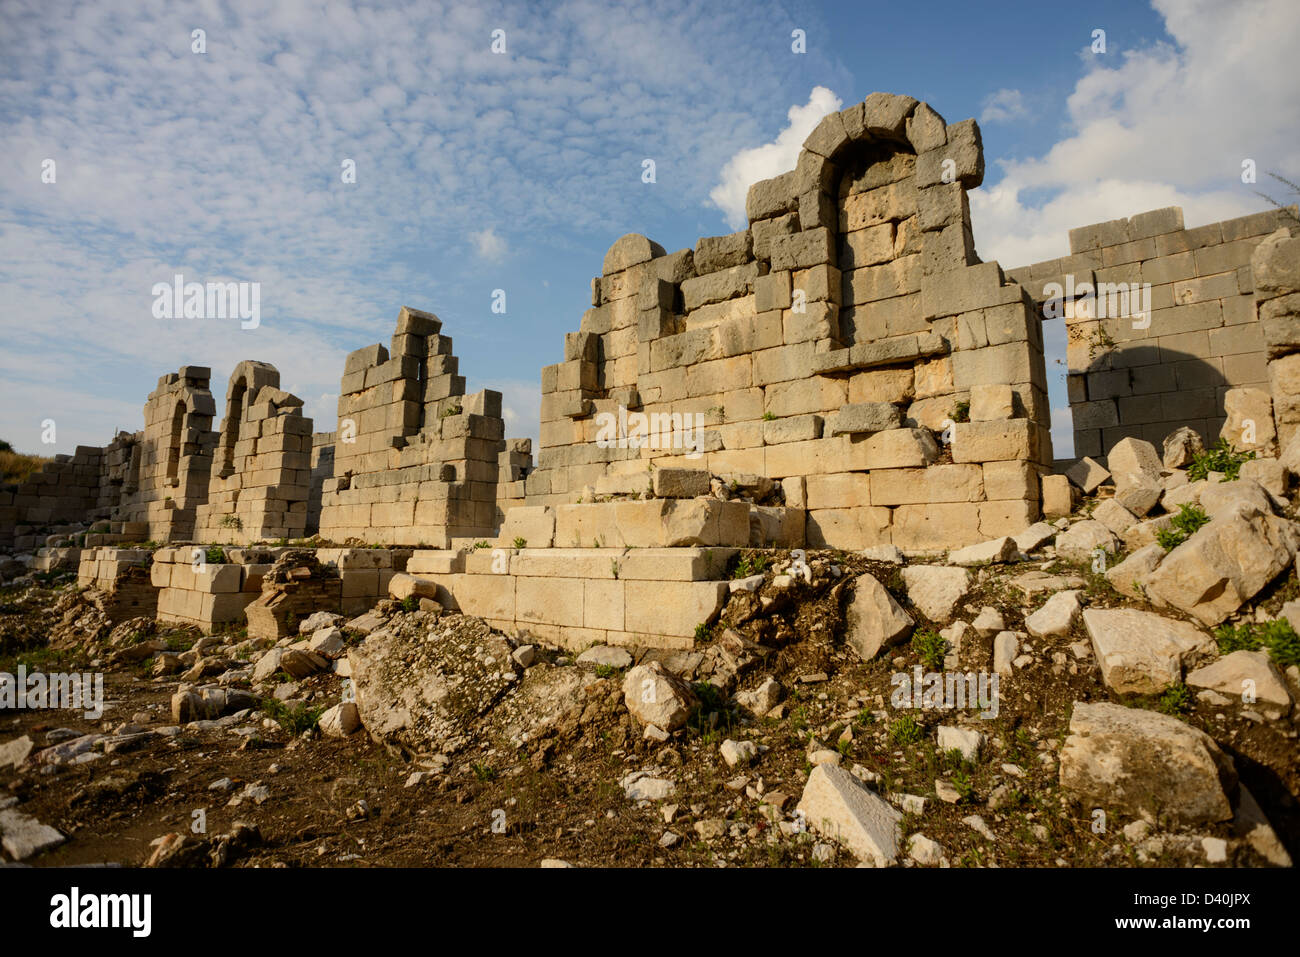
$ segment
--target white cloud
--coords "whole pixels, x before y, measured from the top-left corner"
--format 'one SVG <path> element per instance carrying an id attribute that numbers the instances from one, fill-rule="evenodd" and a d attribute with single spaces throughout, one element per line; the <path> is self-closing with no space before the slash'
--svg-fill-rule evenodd
<path id="1" fill-rule="evenodd" d="M 1007 89 L 1003 88 L 983 98 L 983 109 L 979 117 L 979 123 L 988 123 L 1007 122 L 1026 114 L 1026 110 L 1021 92 L 1016 89 Z"/>
<path id="2" fill-rule="evenodd" d="M 1293 179 L 1300 171 L 1300 156 L 1294 152 L 1295 129 L 1300 128 L 1300 98 L 1296 98 L 1292 59 L 1300 38 L 1300 19 L 1294 15 L 1294 0 L 1154 0 L 1175 43 L 1160 42 L 1118 55 L 1093 56 L 1066 103 L 1069 134 L 1039 157 L 999 163 L 1004 174 L 997 184 L 971 193 L 973 226 L 980 256 L 1013 267 L 1069 254 L 1068 229 L 1170 205 L 1182 205 L 1188 227 L 1268 208 L 1251 186 L 1239 182 L 1242 160 L 1253 158 L 1261 171 L 1275 170 Z"/>
<path id="3" fill-rule="evenodd" d="M 788 122 L 773 141 L 757 147 L 741 149 L 728 160 L 721 170 L 721 181 L 709 194 L 713 204 L 723 211 L 730 226 L 738 230 L 746 225 L 745 201 L 749 187 L 754 183 L 794 169 L 803 143 L 822 118 L 841 107 L 843 101 L 827 88 L 818 85 L 812 91 L 806 104 L 791 106 L 787 114 Z"/>
<path id="4" fill-rule="evenodd" d="M 482 230 L 469 234 L 479 257 L 493 263 L 500 263 L 505 257 L 507 250 L 507 243 L 505 239 L 498 235 L 491 226 Z"/>

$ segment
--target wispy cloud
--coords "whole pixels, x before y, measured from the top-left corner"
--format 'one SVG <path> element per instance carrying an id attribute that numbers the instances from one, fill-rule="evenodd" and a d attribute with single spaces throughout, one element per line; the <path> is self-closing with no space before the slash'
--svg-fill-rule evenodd
<path id="1" fill-rule="evenodd" d="M 788 123 L 772 141 L 759 146 L 740 149 L 726 161 L 720 175 L 721 181 L 709 194 L 710 201 L 724 212 L 729 225 L 739 230 L 746 225 L 745 201 L 749 187 L 754 183 L 795 168 L 802 145 L 821 119 L 842 106 L 842 100 L 826 87 L 818 86 L 811 91 L 807 104 L 790 106 L 787 115 Z"/>
<path id="2" fill-rule="evenodd" d="M 504 259 L 507 251 L 507 244 L 505 239 L 497 234 L 491 226 L 482 230 L 469 234 L 478 257 L 498 264 Z"/>
<path id="3" fill-rule="evenodd" d="M 1295 152 L 1295 130 L 1300 127 L 1300 99 L 1294 95 L 1293 52 L 1300 43 L 1300 23 L 1291 0 L 1199 0 L 1195 3 L 1155 0 L 1174 44 L 1159 42 L 1117 54 L 1086 54 L 1088 67 L 1066 102 L 1069 133 L 1038 157 L 1001 163 L 1002 179 L 971 194 L 973 226 L 980 254 L 1012 267 L 1068 254 L 1068 229 L 1168 205 L 1182 205 L 1189 226 L 1253 212 L 1265 204 L 1241 178 L 1243 160 L 1253 159 L 1260 171 L 1274 169 L 1293 179 L 1300 171 L 1300 155 Z"/>
<path id="4" fill-rule="evenodd" d="M 1016 89 L 1001 89 L 983 98 L 979 123 L 990 123 L 1007 122 L 1019 118 L 1027 113 L 1021 92 Z"/>

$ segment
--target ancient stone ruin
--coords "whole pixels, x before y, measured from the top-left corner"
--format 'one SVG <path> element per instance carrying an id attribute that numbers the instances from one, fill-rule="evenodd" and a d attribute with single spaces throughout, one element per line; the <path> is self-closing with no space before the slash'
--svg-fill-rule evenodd
<path id="1" fill-rule="evenodd" d="M 56 460 L 21 486 L 0 491 L 1 545 L 38 552 L 37 568 L 87 566 L 86 580 L 135 567 L 139 555 L 118 545 L 167 544 L 151 559 L 158 615 L 211 628 L 244 618 L 285 546 L 317 547 L 329 605 L 356 614 L 389 594 L 430 599 L 551 643 L 687 647 L 728 595 L 727 564 L 741 547 L 895 549 L 910 554 L 940 553 L 1020 533 L 1043 517 L 1065 516 L 1122 439 L 1159 441 L 1184 426 L 1207 446 L 1218 438 L 1276 461 L 1300 424 L 1300 336 L 1293 330 L 1298 292 L 1294 211 L 1286 208 L 1186 230 L 1176 207 L 1071 231 L 1071 256 L 1007 270 L 976 254 L 966 192 L 983 182 L 985 156 L 975 120 L 947 123 L 931 106 L 906 96 L 877 93 L 819 123 L 791 171 L 750 187 L 747 229 L 671 253 L 643 235 L 626 234 L 609 248 L 576 331 L 564 336 L 563 361 L 542 368 L 540 442 L 506 438 L 499 392 L 471 392 L 437 316 L 403 306 L 390 342 L 352 351 L 343 366 L 337 423 L 318 433 L 270 364 L 246 360 L 230 376 L 220 423 L 206 368 L 186 367 L 163 377 L 145 405 L 145 429 Z M 1042 323 L 1065 322 L 1076 460 L 1052 456 Z M 1136 481 L 1128 505 L 1150 492 Z"/>

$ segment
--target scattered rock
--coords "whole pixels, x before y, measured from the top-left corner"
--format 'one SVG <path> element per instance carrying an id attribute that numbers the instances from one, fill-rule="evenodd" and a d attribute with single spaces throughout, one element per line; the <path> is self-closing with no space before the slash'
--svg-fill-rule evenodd
<path id="1" fill-rule="evenodd" d="M 1055 594 L 1039 609 L 1025 619 L 1025 627 L 1030 635 L 1035 638 L 1064 636 L 1068 634 L 1081 609 L 1078 599 L 1078 591 L 1066 590 Z"/>
<path id="2" fill-rule="evenodd" d="M 619 670 L 629 667 L 632 663 L 632 655 L 624 648 L 605 645 L 596 645 L 581 653 L 576 660 L 577 664 L 595 668 L 602 666 Z"/>
<path id="3" fill-rule="evenodd" d="M 899 852 L 901 814 L 882 798 L 864 788 L 860 782 L 847 771 L 830 765 L 814 766 L 797 807 L 812 828 L 844 845 L 861 860 L 884 866 L 895 861 Z"/>
<path id="4" fill-rule="evenodd" d="M 944 853 L 942 846 L 919 832 L 910 836 L 908 843 L 908 856 L 919 864 L 929 866 L 938 865 L 943 861 Z"/>
<path id="5" fill-rule="evenodd" d="M 54 828 L 39 822 L 36 818 L 12 808 L 0 810 L 0 844 L 14 861 L 22 861 L 62 844 L 67 838 Z"/>
<path id="6" fill-rule="evenodd" d="M 720 753 L 730 768 L 740 765 L 747 765 L 751 763 L 757 754 L 757 747 L 754 742 L 749 740 L 741 741 L 727 739 L 721 744 Z"/>
<path id="7" fill-rule="evenodd" d="M 1066 559 L 1076 561 L 1091 561 L 1099 548 L 1108 554 L 1115 554 L 1117 539 L 1110 529 L 1098 521 L 1086 519 L 1073 524 L 1056 538 L 1056 549 L 1059 556 Z"/>
<path id="8" fill-rule="evenodd" d="M 911 632 L 914 621 L 898 604 L 883 586 L 871 574 L 862 574 L 856 579 L 852 601 L 846 612 L 846 642 L 862 660 L 871 660 L 882 648 L 900 640 Z"/>
<path id="9" fill-rule="evenodd" d="M 971 624 L 974 629 L 981 637 L 988 637 L 1006 629 L 1006 623 L 1002 612 L 998 609 L 987 606 L 982 608 L 980 612 Z"/>
<path id="10" fill-rule="evenodd" d="M 951 619 L 958 605 L 965 597 L 971 586 L 971 575 L 964 568 L 926 565 L 904 567 L 902 573 L 909 599 L 931 622 L 944 623 Z"/>
<path id="11" fill-rule="evenodd" d="M 670 732 L 684 726 L 690 715 L 699 704 L 698 699 L 688 683 L 666 669 L 660 662 L 651 660 L 628 671 L 623 683 L 624 700 L 629 712 L 644 724 L 651 724 Z"/>
<path id="12" fill-rule="evenodd" d="M 318 722 L 318 726 L 322 734 L 328 737 L 340 738 L 349 736 L 359 729 L 361 724 L 358 710 L 356 704 L 352 702 L 342 702 L 331 707 L 321 714 Z"/>
<path id="13" fill-rule="evenodd" d="M 1218 691 L 1249 704 L 1257 700 L 1263 704 L 1277 706 L 1289 711 L 1292 701 L 1284 679 L 1274 666 L 1266 653 L 1258 651 L 1238 650 L 1188 674 L 1185 681 L 1188 686 Z"/>
<path id="14" fill-rule="evenodd" d="M 1239 503 L 1219 513 L 1215 518 L 1170 552 L 1149 577 L 1145 592 L 1153 603 L 1178 609 L 1209 625 L 1216 625 L 1250 599 L 1289 566 L 1296 554 L 1297 536 L 1290 522 Z"/>
<path id="15" fill-rule="evenodd" d="M 984 741 L 984 735 L 978 731 L 951 726 L 939 725 L 937 735 L 938 747 L 941 752 L 947 752 L 951 750 L 958 750 L 964 759 L 972 763 L 977 761 L 979 753 Z"/>
<path id="16" fill-rule="evenodd" d="M 993 645 L 993 664 L 995 672 L 999 675 L 1011 675 L 1014 671 L 1013 663 L 1019 653 L 1019 638 L 1013 631 L 1002 631 L 995 637 Z"/>
<path id="17" fill-rule="evenodd" d="M 948 562 L 953 565 L 967 567 L 1005 562 L 1015 559 L 1019 551 L 1015 540 L 1009 537 L 1002 537 L 950 551 L 948 555 Z"/>

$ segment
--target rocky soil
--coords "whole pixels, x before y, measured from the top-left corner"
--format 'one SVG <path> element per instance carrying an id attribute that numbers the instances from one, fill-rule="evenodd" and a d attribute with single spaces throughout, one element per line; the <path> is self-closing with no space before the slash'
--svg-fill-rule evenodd
<path id="1" fill-rule="evenodd" d="M 889 545 L 858 552 L 745 552 L 731 568 L 732 594 L 718 621 L 702 624 L 694 650 L 668 654 L 605 647 L 557 652 L 422 601 L 389 601 L 351 622 L 323 611 L 300 623 L 300 633 L 267 648 L 238 631 L 208 636 L 138 618 L 111 627 L 92 593 L 56 577 L 23 574 L 0 589 L 0 671 L 103 672 L 105 711 L 97 720 L 69 710 L 0 711 L 0 840 L 7 858 L 38 866 L 106 862 L 158 866 L 1035 866 L 1287 866 L 1300 848 L 1300 760 L 1293 703 L 1300 690 L 1296 556 L 1300 535 L 1281 468 L 1227 481 L 1218 472 L 1194 480 L 1167 444 L 1163 461 L 1135 452 L 1129 469 L 1081 477 L 1091 491 L 1071 517 L 945 555 L 904 557 Z M 945 708 L 939 674 L 968 676 L 972 700 Z"/>

